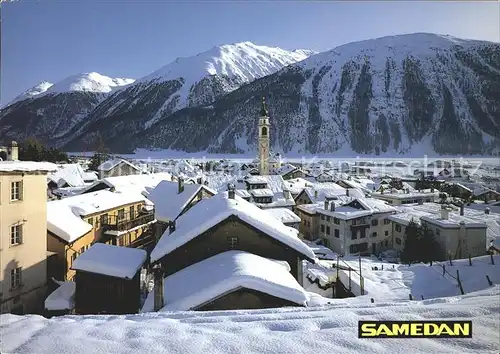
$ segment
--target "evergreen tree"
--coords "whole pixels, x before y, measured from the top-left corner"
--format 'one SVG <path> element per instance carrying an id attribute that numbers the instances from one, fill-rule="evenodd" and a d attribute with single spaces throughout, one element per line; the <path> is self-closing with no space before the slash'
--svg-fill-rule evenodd
<path id="1" fill-rule="evenodd" d="M 96 150 L 93 156 L 90 161 L 89 166 L 89 170 L 98 172 L 98 167 L 103 163 L 109 160 L 110 158 L 109 151 L 105 146 L 104 142 L 101 136 L 99 134 L 97 138 Z"/>
<path id="2" fill-rule="evenodd" d="M 426 224 L 425 224 L 420 227 L 420 235 L 421 253 L 419 258 L 423 262 L 427 263 L 431 261 L 435 261 L 440 260 L 441 252 L 441 248 L 434 235 L 431 229 L 428 228 Z"/>
<path id="3" fill-rule="evenodd" d="M 412 219 L 408 225 L 405 229 L 405 243 L 403 251 L 401 255 L 401 261 L 405 263 L 412 263 L 418 261 L 419 245 L 419 227 L 417 223 Z"/>
<path id="4" fill-rule="evenodd" d="M 22 161 L 34 161 L 41 162 L 39 161 L 56 162 L 67 162 L 69 159 L 66 153 L 57 149 L 53 148 L 48 148 L 36 139 L 34 138 L 29 138 L 21 144 L 20 143 L 19 150 L 19 159 Z"/>

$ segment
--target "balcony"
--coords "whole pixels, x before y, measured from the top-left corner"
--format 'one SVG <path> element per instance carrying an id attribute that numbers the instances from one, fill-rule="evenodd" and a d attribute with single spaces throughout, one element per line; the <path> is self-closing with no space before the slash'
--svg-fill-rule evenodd
<path id="1" fill-rule="evenodd" d="M 107 230 L 122 231 L 126 231 L 134 228 L 148 223 L 154 221 L 154 213 L 150 212 L 145 213 L 140 213 L 135 217 L 129 220 L 118 220 L 114 217 L 110 218 L 109 222 L 104 226 Z"/>

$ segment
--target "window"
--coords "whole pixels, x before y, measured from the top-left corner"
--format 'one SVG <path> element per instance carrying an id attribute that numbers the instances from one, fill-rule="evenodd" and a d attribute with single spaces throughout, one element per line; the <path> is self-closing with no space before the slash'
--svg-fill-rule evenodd
<path id="1" fill-rule="evenodd" d="M 435 236 L 440 236 L 440 230 L 436 228 L 435 234 L 437 235 Z"/>
<path id="2" fill-rule="evenodd" d="M 308 222 L 307 220 L 307 226 L 310 226 L 311 225 L 309 220 Z"/>
<path id="3" fill-rule="evenodd" d="M 20 181 L 14 181 L 16 182 L 11 182 L 11 201 L 17 201 L 22 200 L 22 182 Z"/>
<path id="4" fill-rule="evenodd" d="M 377 226 L 378 224 L 378 220 L 377 219 L 373 219 L 371 222 L 372 227 L 373 226 Z"/>
<path id="5" fill-rule="evenodd" d="M 122 209 L 119 209 L 118 212 L 118 219 L 119 221 L 125 219 L 125 211 L 122 207 Z"/>
<path id="6" fill-rule="evenodd" d="M 131 207 L 130 205 L 129 211 L 130 215 L 130 219 L 136 218 L 135 217 L 135 207 L 133 204 Z"/>
<path id="7" fill-rule="evenodd" d="M 262 133 L 262 136 L 267 136 L 267 127 L 262 127 L 262 131 L 261 129 Z"/>
<path id="8" fill-rule="evenodd" d="M 324 234 L 325 230 L 325 225 L 322 224 L 320 228 L 321 228 L 321 232 L 323 232 Z"/>
<path id="9" fill-rule="evenodd" d="M 384 225 L 386 225 L 390 223 L 390 220 L 388 219 L 384 219 Z"/>
<path id="10" fill-rule="evenodd" d="M 395 238 L 396 244 L 401 245 L 401 239 L 400 238 L 396 238 L 396 240 Z"/>
<path id="11" fill-rule="evenodd" d="M 85 247 L 81 247 L 83 248 L 80 248 L 79 252 L 77 253 L 82 254 L 85 252 L 85 249 L 86 251 Z"/>
<path id="12" fill-rule="evenodd" d="M 389 231 L 385 231 L 384 235 L 387 236 L 389 235 Z"/>
<path id="13" fill-rule="evenodd" d="M 11 288 L 13 289 L 18 287 L 22 285 L 22 280 L 21 276 L 22 268 L 20 267 L 16 268 L 11 270 Z"/>
<path id="14" fill-rule="evenodd" d="M 385 247 L 388 247 L 388 242 L 386 239 L 384 243 Z"/>
<path id="15" fill-rule="evenodd" d="M 397 232 L 401 232 L 401 226 L 400 225 L 396 225 L 395 228 L 395 229 Z"/>
<path id="16" fill-rule="evenodd" d="M 353 240 L 357 239 L 357 231 L 355 231 L 351 233 L 351 239 Z"/>
<path id="17" fill-rule="evenodd" d="M 359 238 L 365 238 L 366 236 L 365 230 L 358 230 Z"/>
<path id="18" fill-rule="evenodd" d="M 336 218 L 334 218 L 334 224 L 339 225 L 340 223 L 340 219 Z"/>
<path id="19" fill-rule="evenodd" d="M 238 237 L 236 237 L 232 236 L 234 237 L 229 237 L 228 239 L 229 243 L 229 247 L 232 249 L 233 249 L 237 246 L 238 242 Z"/>
<path id="20" fill-rule="evenodd" d="M 93 226 L 93 220 L 94 222 L 93 218 L 90 218 L 87 220 L 88 224 L 89 224 Z"/>
<path id="21" fill-rule="evenodd" d="M 102 225 L 107 225 L 108 223 L 108 214 L 102 214 L 100 217 L 101 226 Z"/>
<path id="22" fill-rule="evenodd" d="M 330 220 L 330 216 L 327 216 L 326 219 L 329 223 Z"/>
<path id="23" fill-rule="evenodd" d="M 338 229 L 334 229 L 334 236 L 337 238 L 339 238 L 339 230 Z"/>
<path id="24" fill-rule="evenodd" d="M 373 237 L 377 237 L 377 232 L 373 232 L 371 236 Z"/>
<path id="25" fill-rule="evenodd" d="M 325 216 L 323 215 L 321 215 L 321 220 L 325 220 Z"/>
<path id="26" fill-rule="evenodd" d="M 327 226 L 326 229 L 326 234 L 329 235 L 330 235 L 330 230 L 331 232 L 330 227 L 331 226 Z"/>
<path id="27" fill-rule="evenodd" d="M 16 245 L 18 245 L 22 243 L 22 225 L 15 225 L 10 227 L 10 242 L 11 246 Z"/>

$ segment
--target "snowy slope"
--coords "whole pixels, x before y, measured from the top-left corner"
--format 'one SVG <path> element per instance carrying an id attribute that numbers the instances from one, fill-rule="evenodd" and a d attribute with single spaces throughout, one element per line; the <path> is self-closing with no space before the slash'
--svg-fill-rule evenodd
<path id="1" fill-rule="evenodd" d="M 21 141 L 30 136 L 39 138 L 44 141 L 50 141 L 55 137 L 65 133 L 87 117 L 90 112 L 110 94 L 116 89 L 133 83 L 134 79 L 111 78 L 95 72 L 72 75 L 53 84 L 45 82 L 38 85 L 24 93 L 0 111 L 0 139 Z"/>
<path id="2" fill-rule="evenodd" d="M 185 109 L 145 131 L 137 133 L 136 147 L 219 153 L 244 153 L 256 150 L 256 125 L 261 95 L 266 93 L 272 123 L 271 142 L 275 151 L 298 154 L 334 154 L 348 156 L 359 154 L 382 155 L 421 154 L 486 154 L 500 151 L 500 107 L 497 98 L 500 81 L 500 43 L 458 39 L 453 37 L 424 33 L 412 34 L 386 37 L 343 45 L 327 52 L 321 53 L 289 66 L 275 74 L 253 82 L 225 96 L 203 109 Z M 176 139 L 180 134 L 187 139 Z"/>
<path id="3" fill-rule="evenodd" d="M 111 78 L 100 74 L 96 72 L 92 72 L 88 73 L 83 73 L 74 75 L 66 78 L 52 85 L 46 92 L 49 93 L 62 93 L 78 91 L 79 92 L 89 92 L 108 93 L 117 88 L 131 84 L 135 81 L 134 79 L 122 78 Z"/>
<path id="4" fill-rule="evenodd" d="M 323 307 L 211 312 L 172 312 L 122 316 L 67 316 L 48 319 L 38 316 L 0 315 L 2 336 L 1 351 L 7 353 L 135 353 L 139 352 L 180 354 L 189 353 L 261 353 L 265 354 L 292 353 L 302 354 L 311 353 L 321 354 L 342 353 L 440 353 L 498 353 L 500 341 L 498 315 L 500 287 L 496 286 L 479 292 L 457 297 L 435 299 L 431 301 L 391 301 L 370 303 L 368 298 L 339 299 Z M 434 339 L 358 339 L 358 320 L 473 320 L 473 338 L 452 340 Z"/>
<path id="5" fill-rule="evenodd" d="M 8 106 L 20 101 L 27 99 L 32 98 L 47 91 L 54 84 L 46 81 L 41 82 L 35 86 L 27 90 L 18 96 L 10 102 L 4 106 Z"/>
<path id="6" fill-rule="evenodd" d="M 109 137 L 118 136 L 122 138 L 128 136 L 136 130 L 151 126 L 155 123 L 186 107 L 196 107 L 212 103 L 217 99 L 251 81 L 274 73 L 286 66 L 300 61 L 315 53 L 309 50 L 303 50 L 287 51 L 282 49 L 256 45 L 250 42 L 245 42 L 228 45 L 216 46 L 205 52 L 189 57 L 181 58 L 138 80 L 133 84 L 111 96 L 91 113 L 86 122 L 69 134 L 62 142 L 84 135 L 81 139 L 90 140 L 98 131 L 109 130 Z"/>

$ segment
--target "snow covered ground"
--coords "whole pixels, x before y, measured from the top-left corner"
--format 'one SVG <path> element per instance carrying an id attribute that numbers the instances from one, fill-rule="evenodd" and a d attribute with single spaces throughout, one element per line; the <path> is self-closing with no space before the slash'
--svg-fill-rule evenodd
<path id="1" fill-rule="evenodd" d="M 500 304 L 500 285 L 463 296 L 421 301 L 377 302 L 372 304 L 359 298 L 336 300 L 334 304 L 322 307 L 306 308 L 288 308 L 253 311 L 191 312 L 171 312 L 121 316 L 70 316 L 48 319 L 38 316 L 26 316 L 4 315 L 0 316 L 1 352 L 6 353 L 171 353 L 313 353 L 317 354 L 346 353 L 498 353 L 500 340 L 499 312 Z M 411 320 L 452 319 L 473 320 L 473 339 L 357 339 L 358 321 L 363 320 Z"/>

